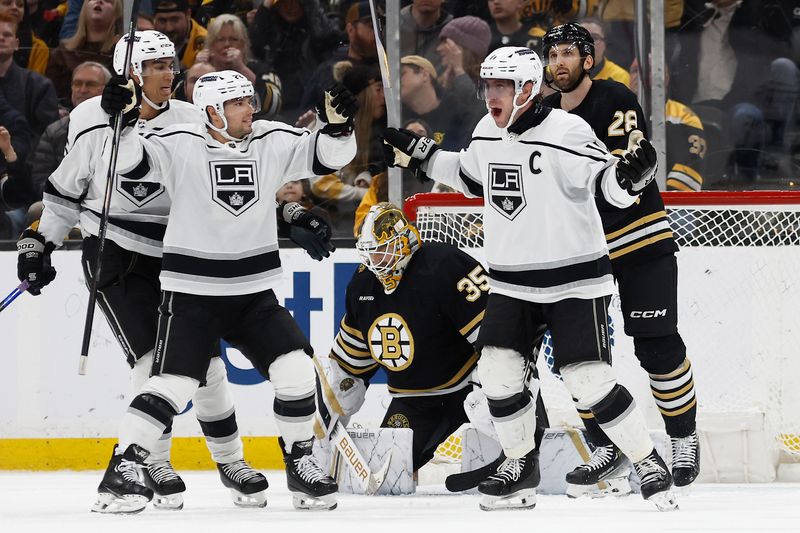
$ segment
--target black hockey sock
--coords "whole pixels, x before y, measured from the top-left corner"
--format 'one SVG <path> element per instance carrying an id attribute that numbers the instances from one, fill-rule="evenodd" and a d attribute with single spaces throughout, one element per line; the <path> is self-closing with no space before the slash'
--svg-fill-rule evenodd
<path id="1" fill-rule="evenodd" d="M 651 391 L 664 421 L 666 431 L 670 437 L 677 438 L 685 437 L 696 431 L 696 400 L 691 363 L 685 358 L 678 368 L 669 373 L 661 374 L 649 374 L 651 386 Z"/>
<path id="2" fill-rule="evenodd" d="M 578 413 L 584 425 L 587 440 L 595 447 L 606 446 L 610 446 L 612 443 L 600 426 L 591 410 L 578 407 L 578 405 L 574 398 L 573 399 Z"/>

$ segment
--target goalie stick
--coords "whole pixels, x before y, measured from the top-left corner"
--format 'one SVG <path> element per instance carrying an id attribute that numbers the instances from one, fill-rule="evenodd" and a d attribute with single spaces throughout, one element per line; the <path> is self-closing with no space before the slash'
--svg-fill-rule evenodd
<path id="1" fill-rule="evenodd" d="M 99 221 L 97 262 L 91 282 L 82 342 L 81 353 L 79 360 L 79 375 L 85 375 L 88 362 L 88 355 L 97 295 L 97 282 L 102 272 L 102 260 L 106 237 L 113 186 L 116 176 L 116 169 L 119 146 L 122 130 L 122 110 L 114 116 L 110 162 L 107 175 L 107 179 L 102 209 Z M 128 79 L 140 4 L 140 0 L 133 0 L 130 16 L 128 33 L 129 37 L 125 54 L 123 75 Z"/>
<path id="2" fill-rule="evenodd" d="M 345 465 L 352 470 L 362 487 L 366 495 L 375 495 L 383 483 L 391 460 L 391 449 L 386 460 L 379 470 L 372 473 L 368 463 L 339 419 L 344 413 L 330 386 L 322 366 L 317 357 L 312 357 L 317 373 L 317 419 L 315 423 L 315 434 L 320 441 L 328 436 L 333 447 L 332 464 L 332 472 L 339 474 L 342 458 Z M 329 404 L 333 411 L 327 410 Z"/>

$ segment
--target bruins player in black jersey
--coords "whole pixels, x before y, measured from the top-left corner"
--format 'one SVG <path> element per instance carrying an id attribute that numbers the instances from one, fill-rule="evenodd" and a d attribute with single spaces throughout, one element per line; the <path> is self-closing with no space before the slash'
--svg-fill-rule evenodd
<path id="1" fill-rule="evenodd" d="M 676 487 L 692 484 L 699 472 L 699 453 L 696 429 L 696 401 L 692 371 L 685 346 L 677 328 L 677 264 L 674 252 L 678 251 L 657 186 L 654 181 L 644 189 L 636 203 L 622 210 L 610 205 L 598 194 L 597 202 L 608 244 L 613 272 L 618 284 L 626 334 L 633 337 L 635 354 L 650 378 L 651 390 L 671 440 L 673 459 L 672 472 Z M 588 31 L 577 23 L 568 23 L 550 29 L 543 39 L 543 56 L 546 66 L 545 80 L 556 92 L 545 99 L 546 105 L 564 110 L 584 118 L 612 153 L 623 153 L 631 140 L 647 133 L 645 118 L 634 94 L 622 84 L 608 80 L 591 80 L 588 73 L 594 62 L 594 42 Z M 599 481 L 627 476 L 627 467 L 621 454 L 604 433 L 586 406 L 577 405 L 590 441 L 595 447 L 592 458 L 566 475 L 573 494 Z"/>
<path id="2" fill-rule="evenodd" d="M 382 202 L 372 207 L 365 218 L 356 246 L 363 263 L 351 279 L 346 292 L 346 310 L 331 352 L 328 379 L 344 416 L 349 417 L 361 408 L 370 380 L 381 366 L 388 372 L 388 390 L 393 397 L 380 426 L 413 429 L 412 458 L 414 472 L 430 461 L 437 447 L 452 433 L 469 420 L 463 402 L 473 389 L 473 371 L 477 368 L 478 356 L 472 344 L 477 339 L 488 297 L 488 276 L 479 262 L 455 246 L 439 243 L 421 243 L 419 235 L 400 209 L 390 203 Z M 536 431 L 537 450 L 547 424 L 545 416 Z M 539 397 L 537 411 L 544 410 Z"/>

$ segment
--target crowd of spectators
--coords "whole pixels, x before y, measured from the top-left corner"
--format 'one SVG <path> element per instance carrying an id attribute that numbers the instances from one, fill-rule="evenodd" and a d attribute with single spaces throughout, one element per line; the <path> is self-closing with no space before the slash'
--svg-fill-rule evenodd
<path id="1" fill-rule="evenodd" d="M 260 108 L 257 117 L 314 128 L 314 104 L 328 85 L 338 80 L 357 96 L 360 106 L 355 128 L 359 147 L 357 158 L 338 173 L 289 184 L 278 194 L 299 200 L 331 219 L 336 236 L 351 236 L 369 206 L 386 198 L 388 188 L 381 138 L 388 119 L 369 2 L 362 0 L 151 0 L 142 0 L 138 28 L 160 30 L 175 44 L 180 66 L 173 97 L 191 102 L 194 82 L 205 73 L 225 69 L 237 70 L 253 83 Z M 670 173 L 669 189 L 692 191 L 709 188 L 791 188 L 800 176 L 800 69 L 800 8 L 790 0 L 665 0 L 666 57 L 669 73 L 667 111 L 668 172 L 680 165 L 684 172 Z M 509 45 L 530 47 L 541 54 L 541 39 L 551 25 L 578 19 L 595 39 L 595 56 L 592 78 L 616 80 L 637 92 L 649 83 L 635 62 L 633 1 L 621 0 L 401 0 L 399 18 L 401 64 L 398 95 L 404 126 L 429 136 L 451 151 L 466 147 L 475 124 L 485 113 L 485 106 L 476 96 L 480 63 L 493 49 Z M 40 203 L 44 183 L 63 157 L 71 109 L 100 92 L 111 74 L 114 45 L 124 32 L 123 0 L 0 0 L 0 184 L 11 176 L 28 181 L 21 193 L 0 195 L 0 239 L 15 239 Z M 404 195 L 431 189 L 404 175 Z M 374 1 L 381 12 L 385 2 Z"/>

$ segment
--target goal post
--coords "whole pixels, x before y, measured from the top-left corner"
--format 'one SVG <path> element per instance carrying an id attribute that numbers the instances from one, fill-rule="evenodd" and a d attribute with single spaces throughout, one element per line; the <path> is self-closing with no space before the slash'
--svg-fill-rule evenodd
<path id="1" fill-rule="evenodd" d="M 796 316 L 800 313 L 800 191 L 762 191 L 744 192 L 712 191 L 695 193 L 662 193 L 670 224 L 680 249 L 677 255 L 679 267 L 679 330 L 684 339 L 695 377 L 703 469 L 702 481 L 771 481 L 800 461 L 800 327 Z M 447 242 L 458 246 L 483 261 L 482 199 L 469 199 L 458 193 L 421 193 L 408 199 L 403 208 L 419 230 L 423 241 Z M 664 428 L 650 393 L 649 380 L 633 354 L 633 341 L 623 333 L 619 296 L 613 295 L 610 307 L 613 358 L 616 375 L 643 407 L 650 429 Z M 544 366 L 547 349 L 539 362 L 542 390 L 550 419 L 555 425 L 578 426 L 579 421 L 564 387 Z"/>

